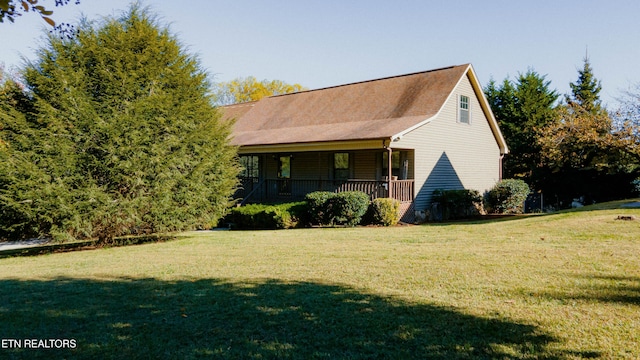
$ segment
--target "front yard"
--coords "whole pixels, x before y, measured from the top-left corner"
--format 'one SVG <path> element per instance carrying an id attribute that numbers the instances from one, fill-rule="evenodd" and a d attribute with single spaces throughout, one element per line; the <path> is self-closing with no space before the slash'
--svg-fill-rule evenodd
<path id="1" fill-rule="evenodd" d="M 581 211 L 479 222 L 379 228 L 306 229 L 273 231 L 219 231 L 186 233 L 169 242 L 37 256 L 0 259 L 0 358 L 173 358 L 316 359 L 479 358 L 521 359 L 637 358 L 640 349 L 640 220 L 615 220 L 620 215 L 640 215 L 639 209 L 620 209 L 615 204 L 606 209 L 585 208 Z M 75 348 L 44 349 L 20 348 L 6 339 L 74 339 Z"/>

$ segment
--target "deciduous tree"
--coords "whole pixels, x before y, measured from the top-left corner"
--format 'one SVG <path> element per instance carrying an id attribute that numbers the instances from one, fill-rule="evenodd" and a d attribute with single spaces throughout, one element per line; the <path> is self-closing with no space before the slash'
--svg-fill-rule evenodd
<path id="1" fill-rule="evenodd" d="M 246 102 L 255 101 L 268 96 L 286 94 L 306 90 L 306 88 L 299 84 L 289 84 L 279 80 L 265 80 L 259 81 L 254 77 L 250 76 L 245 78 L 238 78 L 228 82 L 223 82 L 216 84 L 215 95 L 216 104 L 221 105 L 226 105 Z"/>
<path id="2" fill-rule="evenodd" d="M 586 201 L 601 201 L 624 198 L 632 195 L 633 189 L 632 181 L 640 175 L 640 139 L 630 127 L 612 130 L 612 121 L 605 112 L 594 113 L 592 108 L 584 108 L 574 103 L 561 108 L 561 120 L 544 128 L 540 137 L 544 165 L 551 170 L 551 175 L 545 180 L 544 185 L 548 193 L 552 193 L 560 200 L 566 204 L 574 198 L 582 198 Z"/>

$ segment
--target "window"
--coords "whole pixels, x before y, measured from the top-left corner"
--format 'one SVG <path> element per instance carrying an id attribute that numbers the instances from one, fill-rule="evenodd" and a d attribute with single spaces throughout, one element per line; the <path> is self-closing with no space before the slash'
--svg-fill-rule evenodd
<path id="1" fill-rule="evenodd" d="M 391 160 L 392 164 L 392 176 L 394 176 L 398 177 L 400 174 L 400 152 L 396 151 L 392 152 Z M 388 152 L 384 152 L 383 154 L 382 163 L 382 173 L 383 177 L 386 177 L 388 173 Z"/>
<path id="2" fill-rule="evenodd" d="M 392 168 L 392 176 L 400 180 L 404 180 L 409 178 L 409 165 L 408 152 L 396 150 L 392 152 L 391 164 Z M 382 177 L 385 178 L 388 176 L 388 152 L 382 152 Z"/>
<path id="3" fill-rule="evenodd" d="M 334 179 L 341 180 L 347 180 L 350 174 L 349 163 L 349 153 L 334 153 Z"/>
<path id="4" fill-rule="evenodd" d="M 460 95 L 459 100 L 458 122 L 468 124 L 470 124 L 470 103 L 469 98 L 468 96 Z"/>
<path id="5" fill-rule="evenodd" d="M 291 156 L 280 156 L 279 158 L 278 173 L 278 178 L 285 179 L 290 179 L 291 175 Z"/>
<path id="6" fill-rule="evenodd" d="M 250 178 L 259 178 L 259 157 L 254 155 L 244 155 L 240 157 L 240 163 L 242 167 L 240 174 L 241 177 Z"/>

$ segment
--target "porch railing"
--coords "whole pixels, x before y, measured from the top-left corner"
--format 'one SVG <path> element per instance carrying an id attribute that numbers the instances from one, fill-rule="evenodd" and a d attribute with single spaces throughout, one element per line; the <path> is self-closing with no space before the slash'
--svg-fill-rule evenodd
<path id="1" fill-rule="evenodd" d="M 242 204 L 249 203 L 291 201 L 303 200 L 306 194 L 316 191 L 342 192 L 347 191 L 362 191 L 369 195 L 371 199 L 391 197 L 402 202 L 412 202 L 414 195 L 414 180 L 392 180 L 392 182 L 371 180 L 305 180 L 283 179 L 264 179 L 259 181 L 257 178 L 241 178 L 241 188 L 236 192 L 235 198 L 242 199 Z"/>

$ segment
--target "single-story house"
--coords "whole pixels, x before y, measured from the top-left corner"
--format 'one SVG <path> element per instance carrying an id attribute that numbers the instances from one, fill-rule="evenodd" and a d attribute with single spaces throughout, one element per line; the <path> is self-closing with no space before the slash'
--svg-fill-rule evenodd
<path id="1" fill-rule="evenodd" d="M 373 197 L 391 197 L 400 200 L 404 221 L 412 221 L 415 215 L 428 209 L 433 191 L 437 189 L 476 189 L 482 193 L 501 179 L 502 158 L 509 150 L 472 67 L 466 64 L 427 71 L 265 98 L 258 101 L 222 107 L 226 119 L 235 119 L 231 142 L 237 146 L 242 166 L 241 189 L 235 194 L 243 203 L 283 201 L 301 199 L 307 193 L 318 190 L 335 191 L 361 190 Z"/>

